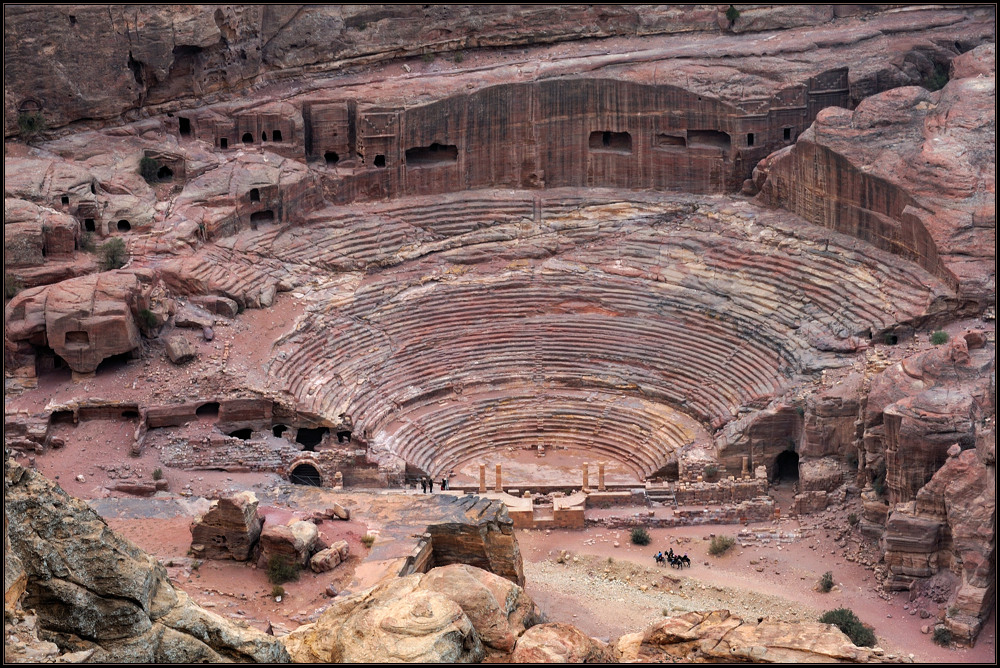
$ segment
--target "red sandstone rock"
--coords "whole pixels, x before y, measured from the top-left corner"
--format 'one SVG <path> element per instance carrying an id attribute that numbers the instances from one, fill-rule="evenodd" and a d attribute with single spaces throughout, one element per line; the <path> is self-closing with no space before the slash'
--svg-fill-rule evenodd
<path id="1" fill-rule="evenodd" d="M 146 305 L 151 287 L 149 275 L 141 272 L 114 271 L 69 280 L 49 286 L 25 291 L 13 299 L 5 308 L 6 338 L 12 341 L 29 341 L 38 345 L 48 345 L 76 372 L 93 372 L 101 361 L 110 356 L 135 351 L 142 343 L 136 320 L 137 312 Z"/>
<path id="2" fill-rule="evenodd" d="M 195 519 L 191 526 L 192 540 L 192 549 L 201 557 L 209 559 L 233 559 L 239 561 L 248 560 L 261 532 L 263 521 L 257 513 L 258 501 L 253 492 L 240 492 L 232 496 L 213 501 L 211 507 L 207 513 Z"/>
<path id="3" fill-rule="evenodd" d="M 948 281 L 961 298 L 987 304 L 995 292 L 995 273 L 990 249 L 995 246 L 995 196 L 990 186 L 995 176 L 995 156 L 989 140 L 995 130 L 994 71 L 987 75 L 951 80 L 941 91 L 933 93 L 918 87 L 899 88 L 864 99 L 854 111 L 830 107 L 819 114 L 812 128 L 802 134 L 793 148 L 769 157 L 759 200 L 794 211 L 813 223 L 857 236 L 886 250 L 913 259 L 930 272 Z M 988 47 L 979 47 L 981 58 L 990 59 Z M 828 194 L 821 200 L 811 199 L 814 191 Z M 973 70 L 960 65 L 958 72 L 971 74 Z M 988 193 L 985 207 L 980 193 Z"/>
<path id="4" fill-rule="evenodd" d="M 482 641 L 486 646 L 505 652 L 513 650 L 518 637 L 537 620 L 539 613 L 534 604 L 521 587 L 498 575 L 462 563 L 433 569 L 422 578 L 420 588 L 442 593 L 459 604 L 478 632 Z"/>
<path id="5" fill-rule="evenodd" d="M 167 355 L 171 362 L 179 365 L 184 364 L 192 360 L 197 356 L 197 352 L 193 346 L 187 338 L 181 335 L 177 335 L 166 338 L 165 346 Z"/>
<path id="6" fill-rule="evenodd" d="M 302 521 L 293 521 L 287 525 L 276 525 L 266 524 L 260 534 L 261 555 L 259 563 L 266 566 L 272 557 L 277 556 L 285 559 L 291 564 L 306 565 L 311 554 L 318 536 L 318 529 L 314 523 Z"/>
<path id="7" fill-rule="evenodd" d="M 511 656 L 511 661 L 517 663 L 610 663 L 614 656 L 607 645 L 588 636 L 575 627 L 562 623 L 546 623 L 531 627 L 519 638 Z"/>
<path id="8" fill-rule="evenodd" d="M 348 545 L 346 541 L 339 541 L 317 552 L 309 559 L 309 567 L 313 572 L 320 573 L 332 570 L 348 557 Z"/>

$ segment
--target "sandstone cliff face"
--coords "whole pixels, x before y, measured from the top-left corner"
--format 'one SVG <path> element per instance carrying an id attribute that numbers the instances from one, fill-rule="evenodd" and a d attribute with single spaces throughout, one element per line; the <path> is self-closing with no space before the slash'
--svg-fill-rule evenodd
<path id="1" fill-rule="evenodd" d="M 148 307 L 152 284 L 152 273 L 144 271 L 112 271 L 67 280 L 53 285 L 26 290 L 10 301 L 5 308 L 5 339 L 15 345 L 24 341 L 38 347 L 50 347 L 74 372 L 87 373 L 94 372 L 102 361 L 109 357 L 137 350 L 141 345 L 141 334 L 137 323 L 140 310 Z M 33 366 L 33 357 L 29 352 L 24 359 L 13 360 L 20 366 Z"/>
<path id="2" fill-rule="evenodd" d="M 84 503 L 69 496 L 40 475 L 9 460 L 5 462 L 5 514 L 12 519 L 9 528 L 10 552 L 22 562 L 27 581 L 23 606 L 36 609 L 43 636 L 68 651 L 88 650 L 95 662 L 160 662 L 164 663 L 236 660 L 260 662 L 283 662 L 289 660 L 281 645 L 269 636 L 250 628 L 240 627 L 194 604 L 185 594 L 169 585 L 164 567 L 130 543 L 110 531 L 104 521 Z"/>
<path id="3" fill-rule="evenodd" d="M 6 6 L 4 12 L 4 99 L 5 135 L 14 132 L 18 111 L 42 108 L 51 125 L 61 125 L 79 119 L 110 119 L 142 106 L 172 104 L 179 100 L 203 99 L 242 90 L 265 76 L 296 76 L 305 71 L 331 71 L 352 64 L 473 47 L 537 44 L 592 37 L 702 32 L 718 34 L 723 15 L 718 6 L 664 7 L 637 5 L 607 6 L 578 5 L 521 7 L 505 6 L 255 6 L 251 5 L 141 6 Z M 836 18 L 830 9 L 792 11 L 763 7 L 750 10 L 735 28 L 742 32 L 820 25 Z"/>
<path id="4" fill-rule="evenodd" d="M 977 311 L 995 301 L 995 187 L 995 65 L 991 48 L 984 45 L 958 59 L 955 72 L 971 76 L 952 80 L 938 93 L 917 87 L 898 88 L 863 100 L 854 111 L 837 108 L 824 109 L 795 145 L 771 155 L 757 167 L 755 179 L 761 189 L 759 200 L 791 210 L 813 223 L 859 237 L 879 247 L 912 260 L 948 282 L 957 290 L 960 301 Z"/>

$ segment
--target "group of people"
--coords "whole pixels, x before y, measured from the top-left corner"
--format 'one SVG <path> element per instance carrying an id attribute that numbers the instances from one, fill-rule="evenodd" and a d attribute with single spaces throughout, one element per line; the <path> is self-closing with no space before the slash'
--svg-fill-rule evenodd
<path id="1" fill-rule="evenodd" d="M 675 568 L 691 567 L 691 562 L 689 558 L 685 553 L 683 556 L 674 553 L 671 547 L 667 553 L 660 551 L 654 556 L 657 565 L 661 565 L 668 563 Z"/>
<path id="2" fill-rule="evenodd" d="M 435 481 L 427 476 L 420 479 L 421 488 L 423 493 L 433 493 Z M 443 478 L 440 483 L 441 490 L 448 490 L 448 478 Z"/>

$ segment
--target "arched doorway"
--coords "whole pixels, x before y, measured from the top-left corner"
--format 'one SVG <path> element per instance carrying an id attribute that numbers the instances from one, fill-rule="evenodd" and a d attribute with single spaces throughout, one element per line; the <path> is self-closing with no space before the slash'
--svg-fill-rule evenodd
<path id="1" fill-rule="evenodd" d="M 322 477 L 318 470 L 312 465 L 305 462 L 294 467 L 289 475 L 289 481 L 294 484 L 314 486 L 318 487 L 322 486 Z"/>
<path id="2" fill-rule="evenodd" d="M 791 450 L 785 450 L 779 454 L 775 461 L 774 472 L 774 479 L 776 483 L 782 481 L 795 482 L 799 480 L 799 471 L 798 467 L 799 461 L 799 457 L 797 453 Z"/>

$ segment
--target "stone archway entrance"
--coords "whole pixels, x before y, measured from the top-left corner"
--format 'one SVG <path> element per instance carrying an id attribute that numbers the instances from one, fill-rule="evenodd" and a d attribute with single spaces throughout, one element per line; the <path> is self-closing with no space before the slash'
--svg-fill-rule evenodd
<path id="1" fill-rule="evenodd" d="M 780 453 L 775 460 L 774 473 L 773 477 L 775 482 L 785 481 L 792 482 L 798 481 L 799 477 L 799 471 L 798 466 L 799 462 L 799 458 L 798 454 L 791 450 L 787 450 Z"/>
<path id="2" fill-rule="evenodd" d="M 291 471 L 289 475 L 289 481 L 294 484 L 322 487 L 322 477 L 319 471 L 311 464 L 303 463 L 295 466 Z"/>

